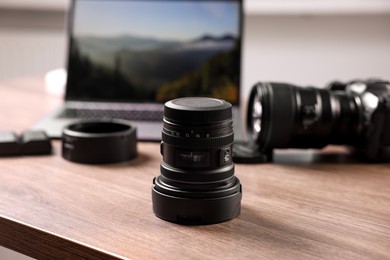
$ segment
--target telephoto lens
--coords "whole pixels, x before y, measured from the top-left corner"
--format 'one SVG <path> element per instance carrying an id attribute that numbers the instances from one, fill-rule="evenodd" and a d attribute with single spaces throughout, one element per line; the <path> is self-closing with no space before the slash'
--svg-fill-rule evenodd
<path id="1" fill-rule="evenodd" d="M 219 223 L 234 218 L 240 214 L 242 189 L 239 179 L 234 176 L 234 165 L 232 159 L 232 147 L 234 136 L 231 104 L 223 100 L 210 98 L 195 97 L 191 98 L 181 98 L 169 101 L 164 105 L 164 121 L 162 134 L 161 151 L 163 158 L 160 167 L 161 174 L 153 180 L 152 194 L 153 210 L 156 216 L 165 220 L 181 224 L 194 225 Z"/>
<path id="2" fill-rule="evenodd" d="M 390 82 L 375 80 L 367 81 L 355 81 L 345 84 L 334 84 L 328 89 L 322 89 L 311 87 L 304 88 L 288 84 L 263 82 L 256 84 L 252 89 L 248 105 L 247 123 L 248 135 L 261 152 L 265 154 L 275 148 L 322 148 L 328 144 L 347 145 L 354 147 L 356 152 L 366 159 L 376 161 L 390 161 Z"/>
<path id="3" fill-rule="evenodd" d="M 329 144 L 352 144 L 359 141 L 358 137 L 361 133 L 362 127 L 362 120 L 360 110 L 359 101 L 357 97 L 348 95 L 344 92 L 332 92 L 326 89 L 320 89 L 309 87 L 303 89 L 293 85 L 281 83 L 268 83 L 264 82 L 256 85 L 252 90 L 249 103 L 252 105 L 248 110 L 247 125 L 250 137 L 258 143 L 260 147 L 283 148 L 321 148 Z"/>

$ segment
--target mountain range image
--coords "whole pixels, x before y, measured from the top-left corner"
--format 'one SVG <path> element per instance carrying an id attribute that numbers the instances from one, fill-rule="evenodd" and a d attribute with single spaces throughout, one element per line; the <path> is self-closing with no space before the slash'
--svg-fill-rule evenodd
<path id="1" fill-rule="evenodd" d="M 236 78 L 235 72 L 229 72 L 230 75 L 226 75 L 226 71 L 232 70 L 235 55 L 238 45 L 237 39 L 231 35 L 217 36 L 206 34 L 192 40 L 186 41 L 162 40 L 144 37 L 137 37 L 129 35 L 113 37 L 95 37 L 89 36 L 77 37 L 73 38 L 73 49 L 76 53 L 73 59 L 76 63 L 78 58 L 89 66 L 90 77 L 95 77 L 108 79 L 109 75 L 120 77 L 123 84 L 131 87 L 131 92 L 134 97 L 141 100 L 159 97 L 159 101 L 163 100 L 167 94 L 157 94 L 163 91 L 173 93 L 177 91 L 184 91 L 190 83 L 192 91 L 198 91 L 195 82 L 202 78 L 202 93 L 197 93 L 199 96 L 203 93 L 210 94 L 207 86 L 218 78 L 220 83 L 213 88 L 224 86 L 233 87 L 232 78 Z M 87 88 L 94 89 L 92 85 Z M 94 81 L 95 87 L 98 80 Z M 188 82 L 191 77 L 193 81 Z"/>
<path id="2" fill-rule="evenodd" d="M 232 48 L 236 40 L 235 36 L 229 35 L 224 35 L 220 37 L 209 35 L 202 36 L 189 41 L 160 40 L 151 38 L 131 36 L 132 35 L 123 35 L 125 36 L 109 37 L 100 37 L 88 36 L 78 37 L 78 43 L 82 52 L 94 52 L 98 51 L 103 52 L 109 52 L 127 49 L 131 51 L 145 51 L 159 49 L 171 50 L 172 51 L 202 48 L 212 48 L 222 50 Z"/>

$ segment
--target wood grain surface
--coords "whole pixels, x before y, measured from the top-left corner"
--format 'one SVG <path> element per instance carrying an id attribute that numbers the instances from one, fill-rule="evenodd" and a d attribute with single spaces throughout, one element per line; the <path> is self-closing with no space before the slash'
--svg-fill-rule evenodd
<path id="1" fill-rule="evenodd" d="M 279 151 L 275 157 L 275 163 L 259 165 L 236 165 L 236 174 L 243 186 L 242 212 L 238 218 L 221 224 L 202 226 L 183 226 L 167 222 L 155 217 L 152 211 L 151 188 L 153 178 L 159 174 L 160 153 L 158 143 L 138 143 L 139 157 L 128 163 L 98 166 L 75 164 L 62 159 L 60 152 L 60 141 L 56 141 L 54 155 L 0 158 L 0 245 L 39 259 L 76 259 L 80 258 L 95 259 L 123 258 L 140 259 L 368 259 L 390 259 L 390 164 L 367 164 L 356 161 L 343 148 L 331 147 L 323 151 Z M 0 130 L 15 130 L 19 132 L 28 127 L 60 103 L 60 99 L 44 95 L 43 82 L 40 78 L 0 82 Z"/>

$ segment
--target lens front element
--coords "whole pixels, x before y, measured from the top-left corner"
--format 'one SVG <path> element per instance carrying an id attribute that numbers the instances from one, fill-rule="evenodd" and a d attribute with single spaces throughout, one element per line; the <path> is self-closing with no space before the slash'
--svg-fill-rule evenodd
<path id="1" fill-rule="evenodd" d="M 262 112 L 263 114 L 262 108 L 263 110 L 262 105 L 259 98 L 257 94 L 255 95 L 257 95 L 254 99 L 254 101 L 252 111 L 252 122 L 253 122 L 252 126 L 253 128 L 252 132 L 253 136 L 252 135 L 253 140 L 256 140 L 260 134 L 261 130 Z"/>

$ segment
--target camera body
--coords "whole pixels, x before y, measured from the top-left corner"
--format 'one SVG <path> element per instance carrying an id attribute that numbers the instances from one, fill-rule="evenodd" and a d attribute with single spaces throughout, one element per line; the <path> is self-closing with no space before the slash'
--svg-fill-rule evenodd
<path id="1" fill-rule="evenodd" d="M 251 146 L 253 151 L 261 155 L 261 162 L 272 160 L 272 149 L 277 148 L 322 148 L 328 144 L 345 145 L 354 147 L 357 154 L 371 161 L 390 161 L 390 82 L 370 79 L 365 81 L 357 80 L 345 83 L 333 82 L 326 88 L 302 87 L 281 83 L 260 82 L 253 87 L 250 96 L 248 107 L 247 124 L 248 134 L 251 139 Z"/>
<path id="2" fill-rule="evenodd" d="M 390 82 L 373 79 L 364 81 L 360 80 L 356 80 L 346 83 L 334 82 L 329 85 L 330 91 L 342 91 L 352 96 L 357 96 L 361 104 L 363 123 L 360 139 L 354 146 L 358 154 L 369 160 L 376 161 L 390 161 Z"/>

